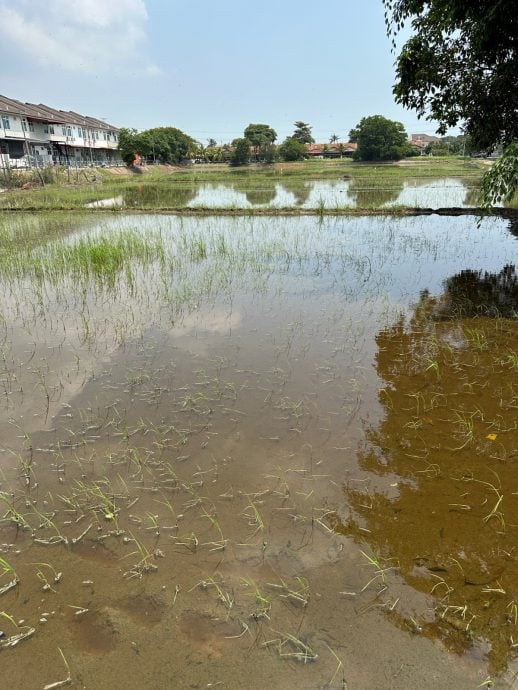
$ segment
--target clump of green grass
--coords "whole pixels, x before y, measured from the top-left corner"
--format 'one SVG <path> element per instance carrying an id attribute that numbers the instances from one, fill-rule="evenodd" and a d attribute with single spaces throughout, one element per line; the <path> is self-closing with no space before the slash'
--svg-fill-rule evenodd
<path id="1" fill-rule="evenodd" d="M 90 235 L 73 242 L 63 239 L 43 247 L 34 249 L 29 245 L 25 244 L 15 249 L 14 245 L 0 255 L 0 273 L 8 273 L 10 277 L 32 277 L 49 279 L 53 282 L 69 275 L 85 279 L 95 278 L 113 282 L 118 274 L 127 269 L 130 262 L 137 261 L 142 265 L 148 265 L 157 260 L 163 261 L 165 257 L 165 249 L 160 234 L 143 234 L 130 229 L 113 233 Z"/>

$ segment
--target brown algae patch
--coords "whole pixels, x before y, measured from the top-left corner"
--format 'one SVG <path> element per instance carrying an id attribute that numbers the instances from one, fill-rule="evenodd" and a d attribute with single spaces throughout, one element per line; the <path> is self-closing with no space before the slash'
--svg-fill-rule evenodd
<path id="1" fill-rule="evenodd" d="M 74 640 L 76 648 L 80 651 L 95 655 L 102 655 L 115 649 L 118 643 L 119 633 L 117 623 L 110 614 L 109 610 L 100 610 L 96 611 L 86 611 L 78 616 L 78 610 L 70 615 L 70 623 L 68 628 Z"/>
<path id="2" fill-rule="evenodd" d="M 117 602 L 117 607 L 130 616 L 136 623 L 148 626 L 152 626 L 160 623 L 164 614 L 165 604 L 158 597 L 144 593 L 140 593 L 125 598 Z"/>

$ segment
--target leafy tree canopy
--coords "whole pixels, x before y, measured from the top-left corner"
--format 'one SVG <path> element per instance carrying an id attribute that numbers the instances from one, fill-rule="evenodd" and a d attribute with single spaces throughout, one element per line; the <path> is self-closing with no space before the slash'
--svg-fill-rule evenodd
<path id="1" fill-rule="evenodd" d="M 275 130 L 266 124 L 249 124 L 244 131 L 244 138 L 247 139 L 252 146 L 257 149 L 267 144 L 273 144 L 277 137 Z"/>
<path id="2" fill-rule="evenodd" d="M 230 159 L 230 164 L 233 166 L 239 166 L 248 164 L 250 157 L 250 143 L 248 139 L 244 138 L 236 138 L 232 143 L 233 148 L 232 153 Z"/>
<path id="3" fill-rule="evenodd" d="M 302 121 L 297 121 L 294 123 L 295 129 L 292 138 L 304 144 L 314 143 L 314 139 L 311 133 L 312 128 L 309 124 Z"/>
<path id="4" fill-rule="evenodd" d="M 357 149 L 354 154 L 354 159 L 367 161 L 374 160 L 399 160 L 407 154 L 409 146 L 407 140 L 407 135 L 402 123 L 390 120 L 380 115 L 376 115 L 363 118 L 357 126 L 349 132 L 350 141 L 357 143 Z"/>
<path id="5" fill-rule="evenodd" d="M 279 147 L 279 154 L 284 161 L 293 161 L 302 160 L 307 157 L 307 151 L 304 143 L 292 136 L 293 137 L 287 137 Z"/>
<path id="6" fill-rule="evenodd" d="M 387 27 L 392 40 L 409 20 L 413 34 L 402 48 L 396 62 L 397 81 L 394 87 L 394 93 L 398 102 L 417 111 L 418 115 L 440 122 L 438 133 L 444 134 L 447 128 L 463 123 L 465 132 L 471 136 L 476 147 L 486 150 L 492 149 L 499 143 L 506 145 L 518 138 L 518 16 L 515 0 L 403 0 L 384 0 Z"/>
<path id="7" fill-rule="evenodd" d="M 140 155 L 145 159 L 158 161 L 162 163 L 178 163 L 182 160 L 192 156 L 199 149 L 199 143 L 177 128 L 171 127 L 161 127 L 139 132 L 133 129 L 120 129 L 119 134 L 119 150 L 124 161 L 128 164 L 134 163 L 136 153 Z"/>
<path id="8" fill-rule="evenodd" d="M 502 199 L 511 200 L 518 188 L 518 85 L 518 14 L 515 0 L 383 0 L 388 33 L 392 38 L 394 49 L 396 34 L 410 21 L 413 35 L 403 46 L 396 62 L 397 79 L 394 89 L 396 100 L 407 107 L 416 110 L 419 115 L 439 122 L 438 132 L 444 134 L 447 128 L 460 124 L 469 136 L 475 149 L 490 151 L 501 144 L 505 147 L 502 159 L 485 175 L 481 198 L 483 205 L 490 206 Z"/>

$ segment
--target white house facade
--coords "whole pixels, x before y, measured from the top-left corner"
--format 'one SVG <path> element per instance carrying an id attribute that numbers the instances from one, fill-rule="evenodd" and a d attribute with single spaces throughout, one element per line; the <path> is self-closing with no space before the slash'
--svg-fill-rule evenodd
<path id="1" fill-rule="evenodd" d="M 101 120 L 69 111 L 57 110 L 42 104 L 23 103 L 0 95 L 0 167 L 40 167 L 57 164 L 75 167 L 107 165 L 116 165 L 121 163 L 120 155 L 118 151 L 118 129 Z"/>

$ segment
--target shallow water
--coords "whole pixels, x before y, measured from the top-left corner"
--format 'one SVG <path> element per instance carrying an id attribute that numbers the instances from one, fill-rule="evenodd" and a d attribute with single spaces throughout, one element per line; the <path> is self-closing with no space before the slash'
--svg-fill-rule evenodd
<path id="1" fill-rule="evenodd" d="M 3 411 L 0 419 L 1 587 L 16 583 L 0 597 L 2 671 L 10 687 L 32 689 L 67 678 L 67 660 L 74 687 L 245 687 L 257 688 L 430 687 L 474 688 L 492 676 L 500 687 L 510 686 L 518 631 L 515 552 L 518 374 L 516 273 L 503 270 L 518 254 L 517 239 L 501 219 L 484 219 L 479 228 L 470 217 L 371 218 L 181 218 L 148 215 L 66 223 L 61 245 L 54 219 L 17 217 L 18 233 L 39 223 L 42 239 L 19 259 L 0 257 Z M 45 261 L 86 238 L 123 237 L 133 230 L 164 249 L 156 260 L 136 253 L 114 269 L 113 263 L 65 264 L 53 272 Z M 5 648 L 6 640 L 31 633 L 15 646 Z M 377 663 L 368 663 L 365 650 L 375 652 Z"/>
<path id="2" fill-rule="evenodd" d="M 477 205 L 478 186 L 471 178 L 451 178 L 429 179 L 416 178 L 398 179 L 391 178 L 343 180 L 303 180 L 295 178 L 277 181 L 262 177 L 252 185 L 248 180 L 214 183 L 183 183 L 165 184 L 159 187 L 142 185 L 128 190 L 122 195 L 88 203 L 86 207 L 146 207 L 239 208 L 325 208 L 329 209 L 404 206 L 427 208 L 448 207 L 472 207 Z"/>

